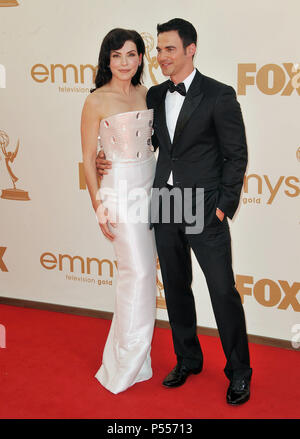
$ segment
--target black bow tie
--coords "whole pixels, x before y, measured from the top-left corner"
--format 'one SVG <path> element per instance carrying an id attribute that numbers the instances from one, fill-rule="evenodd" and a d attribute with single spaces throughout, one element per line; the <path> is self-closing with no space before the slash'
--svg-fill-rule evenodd
<path id="1" fill-rule="evenodd" d="M 171 93 L 175 92 L 176 91 L 182 95 L 182 96 L 186 96 L 186 90 L 184 82 L 183 84 L 182 82 L 176 85 L 170 80 L 168 82 L 168 88 Z"/>

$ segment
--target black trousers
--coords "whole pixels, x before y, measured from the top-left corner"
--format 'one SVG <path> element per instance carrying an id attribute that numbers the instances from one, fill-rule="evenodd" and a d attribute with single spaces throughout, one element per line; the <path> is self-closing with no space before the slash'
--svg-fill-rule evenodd
<path id="1" fill-rule="evenodd" d="M 202 233 L 194 234 L 187 234 L 184 220 L 175 224 L 173 212 L 175 203 L 171 204 L 171 221 L 167 223 L 159 222 L 154 225 L 156 242 L 170 324 L 172 329 L 172 333 L 175 352 L 179 363 L 183 363 L 190 368 L 195 368 L 203 364 L 203 353 L 196 332 L 197 323 L 194 296 L 191 285 L 192 281 L 191 248 L 192 249 L 205 276 L 222 345 L 227 361 L 224 370 L 226 376 L 230 379 L 235 376 L 244 376 L 250 379 L 252 372 L 250 365 L 249 352 L 244 313 L 239 293 L 236 289 L 232 268 L 231 245 L 230 232 L 226 216 L 222 222 L 213 213 L 213 220 L 204 226 Z"/>

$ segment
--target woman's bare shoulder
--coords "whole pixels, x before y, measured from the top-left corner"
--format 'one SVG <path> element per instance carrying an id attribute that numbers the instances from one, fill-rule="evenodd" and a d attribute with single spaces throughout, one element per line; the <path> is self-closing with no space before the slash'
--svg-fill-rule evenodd
<path id="1" fill-rule="evenodd" d="M 137 90 L 140 92 L 143 97 L 146 97 L 146 95 L 148 91 L 147 87 L 141 84 L 137 86 Z"/>
<path id="2" fill-rule="evenodd" d="M 102 87 L 98 89 L 88 95 L 85 100 L 84 107 L 86 111 L 96 111 L 100 116 L 103 112 L 104 107 L 105 109 L 106 103 L 108 98 L 106 90 L 102 90 Z"/>
<path id="3" fill-rule="evenodd" d="M 107 93 L 106 91 L 102 89 L 102 87 L 98 89 L 97 89 L 91 93 L 86 97 L 86 102 L 87 102 L 92 105 L 96 105 L 101 103 L 106 97 Z"/>

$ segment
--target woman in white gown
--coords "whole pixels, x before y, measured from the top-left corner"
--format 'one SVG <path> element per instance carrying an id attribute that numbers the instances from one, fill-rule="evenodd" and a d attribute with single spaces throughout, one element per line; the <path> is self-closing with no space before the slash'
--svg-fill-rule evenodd
<path id="1" fill-rule="evenodd" d="M 105 388 L 116 394 L 141 381 L 151 379 L 152 373 L 150 351 L 155 318 L 156 288 L 156 251 L 153 231 L 148 228 L 148 209 L 156 162 L 151 141 L 153 117 L 153 110 L 147 109 L 145 98 L 147 90 L 140 83 L 143 67 L 144 43 L 138 32 L 121 29 L 113 29 L 103 40 L 100 51 L 97 75 L 95 81 L 96 87 L 86 99 L 82 112 L 81 131 L 84 171 L 91 200 L 103 234 L 112 241 L 117 261 L 118 273 L 114 314 L 109 333 L 105 346 L 101 366 L 95 376 Z M 99 140 L 107 158 L 113 162 L 110 172 L 103 176 L 99 192 L 95 162 Z"/>

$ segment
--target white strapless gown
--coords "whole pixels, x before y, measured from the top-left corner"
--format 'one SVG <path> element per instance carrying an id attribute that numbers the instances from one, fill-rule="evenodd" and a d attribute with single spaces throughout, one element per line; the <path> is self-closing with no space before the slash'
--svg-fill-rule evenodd
<path id="1" fill-rule="evenodd" d="M 117 228 L 110 228 L 115 235 L 113 244 L 117 262 L 118 273 L 115 300 L 115 309 L 109 333 L 103 353 L 102 364 L 95 376 L 106 389 L 116 394 L 125 390 L 129 387 L 138 382 L 150 379 L 152 375 L 150 351 L 156 312 L 156 250 L 153 230 L 149 229 L 148 217 L 140 214 L 144 207 L 149 207 L 150 197 L 155 171 L 156 161 L 151 143 L 153 115 L 153 110 L 144 110 L 116 114 L 101 121 L 99 134 L 101 146 L 105 153 L 107 159 L 112 161 L 112 167 L 107 175 L 102 176 L 100 192 L 104 206 L 108 208 L 109 215 L 114 223 L 117 217 Z M 136 209 L 137 198 L 141 201 L 142 209 Z M 126 188 L 128 198 L 127 209 L 123 208 L 126 197 Z M 130 194 L 136 195 L 130 200 Z M 119 209 L 122 203 L 123 209 Z"/>

